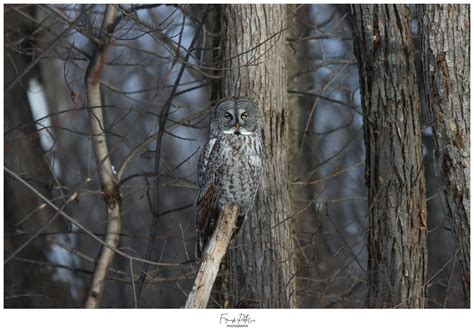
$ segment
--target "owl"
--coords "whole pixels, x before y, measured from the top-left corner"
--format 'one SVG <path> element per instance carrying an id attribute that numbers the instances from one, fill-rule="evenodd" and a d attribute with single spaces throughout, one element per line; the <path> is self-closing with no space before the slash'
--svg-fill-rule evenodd
<path id="1" fill-rule="evenodd" d="M 235 239 L 248 211 L 252 207 L 262 175 L 264 164 L 264 149 L 261 134 L 261 117 L 256 103 L 248 98 L 227 98 L 220 101 L 215 108 L 215 112 L 211 115 L 209 140 L 201 152 L 198 164 L 198 182 L 199 190 L 196 202 L 196 224 L 197 230 L 196 257 L 200 258 L 207 242 L 210 238 L 216 226 L 217 219 L 220 211 L 225 204 L 236 204 L 240 206 L 240 211 L 237 222 L 237 228 L 231 239 Z"/>

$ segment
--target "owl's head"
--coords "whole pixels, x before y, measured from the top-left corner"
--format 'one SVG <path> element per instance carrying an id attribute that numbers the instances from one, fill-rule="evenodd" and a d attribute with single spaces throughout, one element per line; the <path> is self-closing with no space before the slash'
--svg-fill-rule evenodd
<path id="1" fill-rule="evenodd" d="M 232 98 L 223 99 L 216 105 L 215 112 L 211 119 L 210 128 L 211 135 L 216 135 L 220 133 L 235 135 L 251 135 L 260 130 L 260 113 L 256 103 L 250 99 L 242 97 L 236 99 Z"/>

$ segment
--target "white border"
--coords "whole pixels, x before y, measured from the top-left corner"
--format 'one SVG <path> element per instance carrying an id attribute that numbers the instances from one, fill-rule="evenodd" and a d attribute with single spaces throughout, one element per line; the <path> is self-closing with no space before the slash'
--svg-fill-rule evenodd
<path id="1" fill-rule="evenodd" d="M 3 309 L 3 297 L 1 298 L 0 325 L 3 332 L 78 332 L 83 333 L 87 331 L 100 332 L 166 332 L 170 331 L 209 332 L 242 330 L 247 332 L 284 331 L 294 332 L 306 330 L 318 332 L 381 332 L 385 333 L 416 332 L 464 332 L 474 328 L 474 315 L 470 309 L 385 310 L 373 309 L 369 310 L 315 309 L 283 310 L 237 310 L 227 309 L 223 310 L 141 309 L 94 310 L 74 309 L 43 310 L 38 309 L 26 310 Z M 237 316 L 241 313 L 249 314 L 255 321 L 246 328 L 227 328 L 218 322 L 222 313 Z M 241 1 L 233 3 L 317 3 L 305 1 Z M 371 3 L 376 1 L 333 1 L 328 3 L 334 4 L 351 3 Z M 0 180 L 2 198 L 4 198 L 3 173 L 1 171 Z M 198 1 L 192 3 L 229 3 L 229 1 Z M 2 22 L 1 34 L 3 38 L 3 22 L 4 9 L 2 5 L 0 17 Z M 1 125 L 2 133 L 0 143 L 3 150 L 3 129 L 4 122 L 2 116 Z M 3 228 L 1 228 L 1 252 L 3 258 Z M 3 222 L 4 203 L 0 201 L 1 217 Z M 66 1 L 63 3 L 89 3 L 92 1 Z M 404 3 L 432 3 L 432 1 L 408 1 Z M 3 296 L 3 269 L 0 269 L 2 281 L 0 289 Z M 5 1 L 1 4 L 19 3 L 19 1 Z M 46 0 L 41 3 L 59 3 L 56 1 Z M 166 3 L 184 3 L 181 1 L 166 1 Z M 4 41 L 0 38 L 2 56 Z M 36 3 L 33 1 L 20 1 L 23 3 Z M 3 110 L 3 93 L 0 98 Z M 3 74 L 3 60 L 0 66 Z M 2 166 L 4 157 L 2 152 L 1 156 Z M 118 1 L 115 3 L 130 3 L 123 1 Z M 471 65 L 471 78 L 474 71 Z M 471 130 L 471 143 L 474 136 Z M 1 79 L 2 92 L 4 83 Z M 142 3 L 157 1 L 142 1 Z M 471 109 L 473 103 L 471 97 Z"/>

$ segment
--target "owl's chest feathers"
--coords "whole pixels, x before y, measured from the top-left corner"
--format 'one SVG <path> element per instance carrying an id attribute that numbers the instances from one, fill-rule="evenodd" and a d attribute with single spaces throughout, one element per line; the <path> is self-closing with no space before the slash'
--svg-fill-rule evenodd
<path id="1" fill-rule="evenodd" d="M 224 134 L 221 138 L 222 142 L 225 142 L 224 146 L 225 153 L 233 155 L 239 156 L 244 159 L 249 158 L 256 157 L 261 158 L 262 150 L 261 141 L 257 135 L 238 135 L 232 134 L 228 135 Z"/>
<path id="2" fill-rule="evenodd" d="M 222 164 L 220 167 L 220 203 L 223 204 L 231 202 L 240 204 L 245 209 L 251 206 L 254 197 L 258 187 L 263 168 L 263 149 L 260 138 L 256 135 L 223 135 L 222 140 Z"/>

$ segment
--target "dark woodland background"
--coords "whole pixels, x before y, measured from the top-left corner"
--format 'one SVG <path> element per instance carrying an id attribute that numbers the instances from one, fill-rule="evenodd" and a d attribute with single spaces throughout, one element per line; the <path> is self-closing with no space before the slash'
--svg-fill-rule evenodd
<path id="1" fill-rule="evenodd" d="M 215 102 L 225 95 L 240 93 L 256 99 L 262 109 L 268 158 L 266 179 L 245 229 L 223 265 L 209 307 L 292 307 L 315 308 L 411 307 L 457 308 L 470 306 L 469 135 L 470 5 L 116 5 L 111 25 L 103 25 L 107 5 L 5 5 L 4 92 L 4 248 L 4 307 L 83 307 L 105 234 L 112 201 L 101 179 L 94 138 L 105 138 L 114 174 L 121 227 L 118 249 L 108 273 L 100 307 L 141 307 L 182 308 L 195 276 L 194 249 L 195 234 L 193 205 L 196 194 L 196 165 L 200 149 L 207 139 L 209 115 Z M 97 120 L 86 86 L 87 78 L 98 84 L 104 119 L 96 136 L 90 126 Z M 52 201 L 62 213 L 48 206 L 40 195 Z M 147 265 L 137 258 L 173 266 Z"/>

